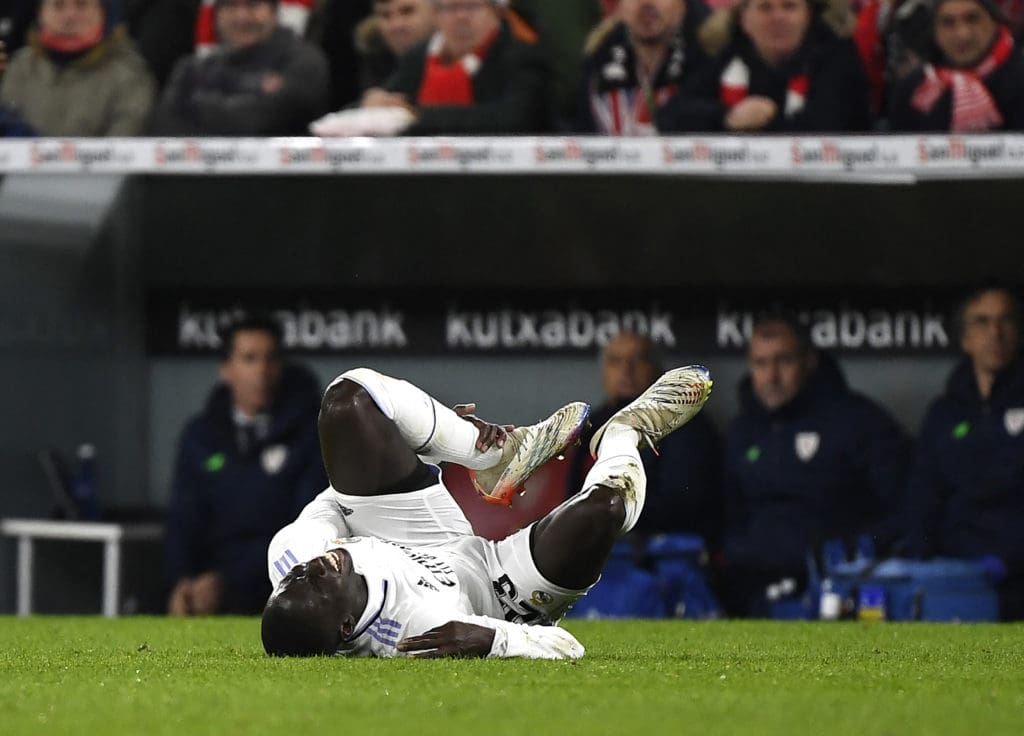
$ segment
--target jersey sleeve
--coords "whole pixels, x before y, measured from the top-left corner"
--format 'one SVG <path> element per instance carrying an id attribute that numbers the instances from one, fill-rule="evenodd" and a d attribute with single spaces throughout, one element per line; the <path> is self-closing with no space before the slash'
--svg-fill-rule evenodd
<path id="1" fill-rule="evenodd" d="M 268 548 L 268 574 L 274 590 L 293 567 L 319 556 L 336 545 L 334 541 L 346 535 L 345 529 L 325 518 L 304 518 L 300 518 L 280 530 L 273 538 Z"/>

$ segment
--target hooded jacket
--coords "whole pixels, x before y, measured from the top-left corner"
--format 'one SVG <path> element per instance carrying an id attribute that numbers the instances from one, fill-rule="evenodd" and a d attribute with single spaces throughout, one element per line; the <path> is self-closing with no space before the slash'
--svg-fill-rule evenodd
<path id="1" fill-rule="evenodd" d="M 908 494 L 908 520 L 912 554 L 924 557 L 936 555 L 970 558 L 994 555 L 1004 561 L 1011 576 L 1024 573 L 1024 361 L 1019 360 L 998 375 L 988 400 L 980 397 L 971 361 L 966 359 L 953 370 L 944 394 L 932 402 L 922 426 Z"/>
<path id="2" fill-rule="evenodd" d="M 880 553 L 899 535 L 901 500 L 906 474 L 909 439 L 887 412 L 867 398 L 851 391 L 834 359 L 822 354 L 816 369 L 792 403 L 769 412 L 754 395 L 749 377 L 740 384 L 741 411 L 731 424 L 726 435 L 725 474 L 725 565 L 775 576 L 801 576 L 806 572 L 808 554 L 830 540 L 853 541 L 859 534 L 871 534 Z"/>
<path id="3" fill-rule="evenodd" d="M 204 410 L 188 422 L 179 440 L 170 506 L 167 519 L 166 566 L 169 583 L 208 571 L 220 572 L 224 588 L 223 612 L 259 613 L 270 592 L 266 559 L 270 540 L 279 529 L 292 521 L 309 500 L 328 486 L 320 455 L 317 425 L 320 394 L 314 377 L 304 367 L 287 367 L 274 402 L 268 434 L 248 453 L 239 449 L 229 388 L 221 383 L 212 391 Z"/>
<path id="4" fill-rule="evenodd" d="M 99 44 L 78 58 L 61 64 L 54 61 L 33 33 L 30 42 L 13 56 L 0 84 L 0 100 L 10 105 L 27 124 L 44 136 L 134 136 L 142 133 L 153 106 L 155 85 L 146 65 L 122 27 L 114 27 Z"/>

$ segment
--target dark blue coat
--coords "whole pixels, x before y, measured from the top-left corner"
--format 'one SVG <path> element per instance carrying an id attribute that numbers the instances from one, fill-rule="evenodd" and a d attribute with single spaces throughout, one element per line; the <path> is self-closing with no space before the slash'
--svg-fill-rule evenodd
<path id="1" fill-rule="evenodd" d="M 219 571 L 224 584 L 223 612 L 256 613 L 262 609 L 270 592 L 266 556 L 270 540 L 279 529 L 292 521 L 306 503 L 328 486 L 320 455 L 317 422 L 321 392 L 313 376 L 305 369 L 293 366 L 287 368 L 271 413 L 271 424 L 267 435 L 252 452 L 240 452 L 229 390 L 223 383 L 213 390 L 204 411 L 189 421 L 180 437 L 167 525 L 166 559 L 169 582 L 208 571 Z"/>
<path id="2" fill-rule="evenodd" d="M 776 411 L 768 412 L 754 396 L 749 377 L 740 384 L 741 413 L 732 422 L 726 436 L 725 475 L 725 502 L 726 506 L 724 559 L 726 570 L 760 572 L 767 581 L 785 576 L 801 577 L 807 570 L 807 554 L 829 540 L 853 541 L 862 533 L 874 535 L 876 548 L 883 551 L 899 534 L 902 490 L 906 480 L 909 444 L 905 434 L 888 413 L 867 398 L 851 391 L 834 360 L 821 354 L 818 367 L 795 400 Z"/>
<path id="3" fill-rule="evenodd" d="M 1024 573 L 1024 364 L 1021 360 L 998 376 L 988 401 L 981 399 L 970 361 L 964 360 L 952 373 L 945 393 L 930 406 L 921 430 L 916 461 L 908 492 L 911 551 L 920 556 L 940 555 L 970 558 L 993 555 L 1005 561 L 1011 575 Z"/>

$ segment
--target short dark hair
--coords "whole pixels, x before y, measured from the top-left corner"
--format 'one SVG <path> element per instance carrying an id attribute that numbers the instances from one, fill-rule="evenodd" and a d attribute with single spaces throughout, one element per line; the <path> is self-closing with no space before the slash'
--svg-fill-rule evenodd
<path id="1" fill-rule="evenodd" d="M 271 335 L 280 350 L 283 342 L 283 331 L 278 320 L 266 313 L 260 312 L 252 312 L 231 322 L 220 330 L 220 356 L 222 361 L 228 360 L 234 349 L 235 338 L 239 332 L 248 331 L 260 331 Z"/>
<path id="2" fill-rule="evenodd" d="M 768 325 L 782 325 L 794 334 L 797 340 L 800 351 L 805 354 L 815 351 L 809 328 L 799 317 L 795 312 L 780 308 L 773 308 L 759 312 L 756 316 L 752 324 L 751 336 L 761 331 Z"/>
<path id="3" fill-rule="evenodd" d="M 341 644 L 342 638 L 339 626 L 331 620 L 329 613 L 325 608 L 306 596 L 302 584 L 293 583 L 287 590 L 270 598 L 263 612 L 261 627 L 261 638 L 266 653 L 271 656 L 284 656 L 303 657 L 333 655 Z"/>
<path id="4" fill-rule="evenodd" d="M 999 281 L 989 280 L 971 289 L 957 305 L 954 315 L 954 325 L 957 337 L 962 338 L 964 334 L 967 308 L 985 294 L 991 292 L 1001 292 L 1009 297 L 1013 306 L 1013 313 L 1017 324 L 1021 325 L 1024 320 L 1022 313 L 1022 304 L 1020 299 L 1014 291 L 1007 285 Z"/>

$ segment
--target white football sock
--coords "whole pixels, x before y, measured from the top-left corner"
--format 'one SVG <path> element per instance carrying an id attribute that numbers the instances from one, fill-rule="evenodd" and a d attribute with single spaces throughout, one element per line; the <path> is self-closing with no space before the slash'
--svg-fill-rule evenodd
<path id="1" fill-rule="evenodd" d="M 585 494 L 595 485 L 604 485 L 620 491 L 626 509 L 626 517 L 622 527 L 622 534 L 629 531 L 636 525 L 644 506 L 646 495 L 646 474 L 637 448 L 641 438 L 638 432 L 624 425 L 612 424 L 607 429 L 598 448 L 596 464 L 589 471 L 582 485 Z M 626 484 L 621 481 L 604 482 L 614 476 L 622 476 L 630 479 Z"/>
<path id="2" fill-rule="evenodd" d="M 370 395 L 387 418 L 393 421 L 411 449 L 419 455 L 431 460 L 453 462 L 475 470 L 483 470 L 495 466 L 502 457 L 502 450 L 494 446 L 482 453 L 475 448 L 479 433 L 478 429 L 411 383 L 390 377 L 368 368 L 356 368 L 344 373 L 332 382 L 332 386 L 342 380 L 350 380 L 362 386 Z"/>

